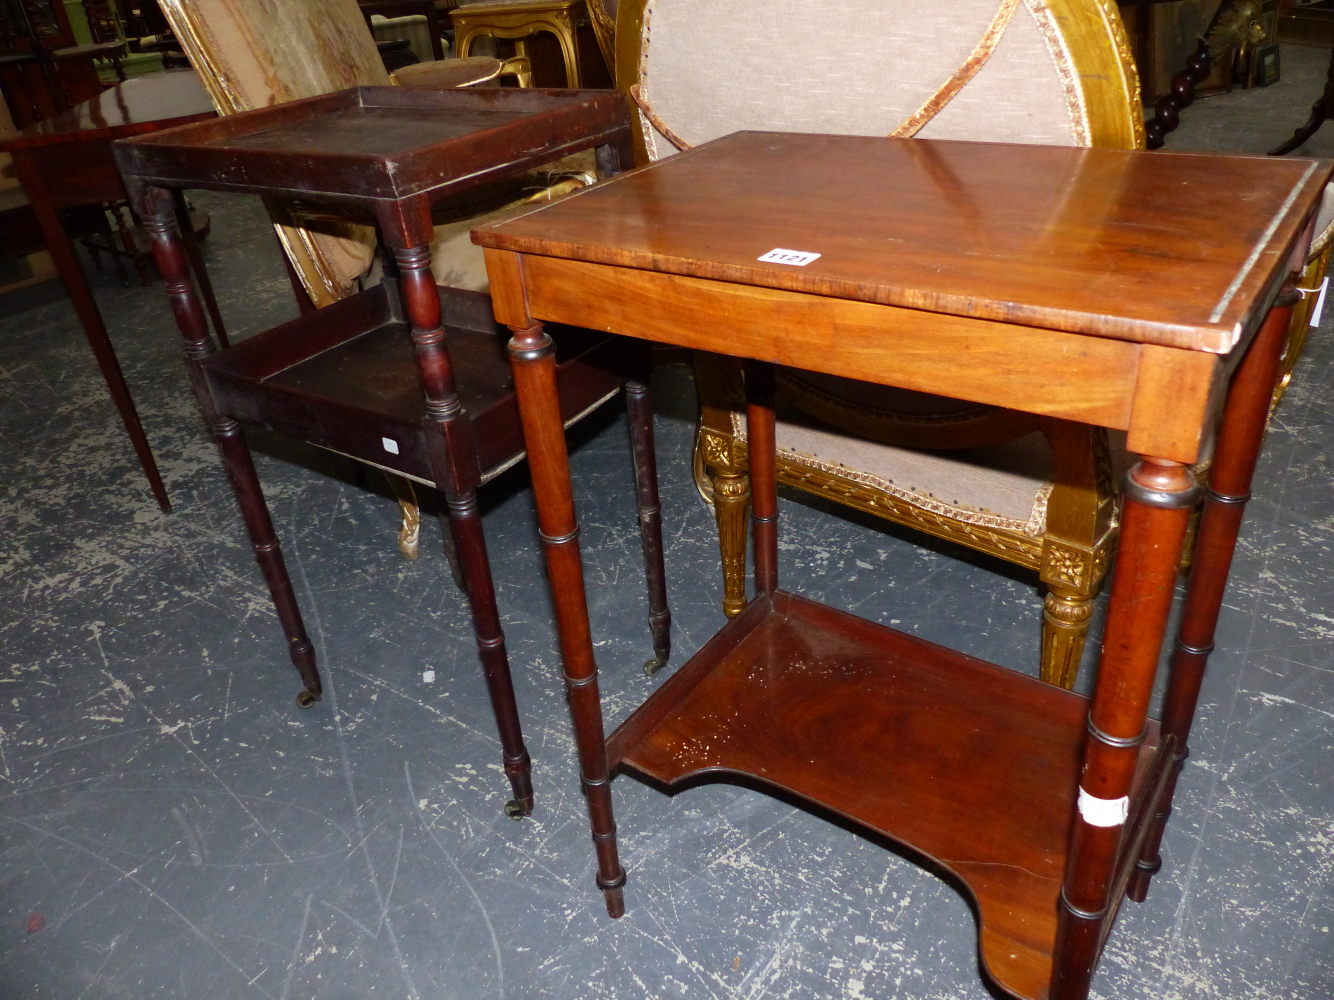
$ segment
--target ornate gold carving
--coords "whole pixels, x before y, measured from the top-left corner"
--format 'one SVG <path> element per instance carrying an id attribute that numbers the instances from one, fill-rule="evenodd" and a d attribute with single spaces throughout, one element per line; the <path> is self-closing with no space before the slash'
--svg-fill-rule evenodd
<path id="1" fill-rule="evenodd" d="M 1044 608 L 1041 668 L 1041 680 L 1070 689 L 1077 675 L 1093 607 L 1090 597 L 1063 593 L 1053 589 L 1047 595 Z"/>
<path id="2" fill-rule="evenodd" d="M 1054 592 L 1049 592 L 1046 599 L 1044 612 L 1053 622 L 1068 626 L 1081 625 L 1086 625 L 1091 617 L 1093 608 L 1091 600 L 1077 600 L 1073 601 L 1062 597 Z"/>
<path id="3" fill-rule="evenodd" d="M 700 442 L 705 462 L 709 466 L 720 469 L 727 469 L 732 467 L 732 453 L 730 440 L 724 435 L 703 428 L 700 433 Z"/>
<path id="4" fill-rule="evenodd" d="M 750 478 L 743 473 L 728 472 L 712 475 L 715 514 L 718 528 L 724 583 L 723 610 L 727 617 L 735 617 L 745 606 L 745 558 L 747 531 L 746 521 L 750 495 Z"/>
<path id="5" fill-rule="evenodd" d="M 1042 549 L 1040 540 L 1029 537 L 1021 532 L 968 523 L 921 507 L 890 494 L 795 462 L 780 454 L 777 463 L 777 477 L 779 482 L 922 531 L 937 537 L 1034 569 L 1039 568 Z"/>
<path id="6" fill-rule="evenodd" d="M 1092 553 L 1064 544 L 1049 538 L 1044 547 L 1041 577 L 1044 582 L 1063 585 L 1082 592 L 1087 592 L 1091 581 L 1093 564 Z"/>

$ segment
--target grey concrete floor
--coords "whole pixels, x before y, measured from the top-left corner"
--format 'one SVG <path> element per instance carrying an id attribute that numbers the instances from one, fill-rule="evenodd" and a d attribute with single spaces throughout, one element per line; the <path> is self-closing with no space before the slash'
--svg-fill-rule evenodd
<path id="1" fill-rule="evenodd" d="M 12 998 L 635 998 L 983 998 L 972 913 L 961 892 L 879 845 L 757 792 L 711 784 L 668 797 L 626 776 L 614 782 L 630 912 L 610 922 L 597 893 L 526 475 L 519 468 L 485 490 L 485 524 L 536 781 L 537 810 L 521 823 L 502 816 L 506 787 L 465 610 L 428 524 L 422 560 L 405 563 L 393 545 L 397 510 L 382 484 L 361 485 L 342 461 L 256 434 L 257 463 L 325 675 L 326 699 L 305 713 L 291 703 L 298 682 L 214 450 L 188 393 L 164 293 L 93 278 L 176 509 L 164 516 L 152 502 L 67 301 L 51 284 L 0 298 L 0 603 L 0 1000 Z M 1334 591 L 1326 571 L 1334 532 L 1331 322 L 1315 333 L 1268 436 L 1160 874 L 1145 905 L 1125 907 L 1093 986 L 1097 998 L 1319 998 L 1334 992 L 1334 793 L 1328 780 L 1334 736 Z M 1042 596 L 1028 573 L 895 529 L 785 497 L 781 570 L 784 586 L 1022 671 L 1035 672 Z M 623 415 L 614 404 L 580 428 L 572 457 L 607 717 L 614 725 L 657 684 L 638 670 L 649 648 Z M 679 369 L 655 380 L 676 665 L 721 624 L 715 531 L 689 480 L 692 384 Z M 273 240 L 251 201 L 201 194 L 216 223 L 205 253 L 235 334 L 255 333 L 295 313 Z M 1169 148 L 1262 151 L 1289 134 L 1321 88 L 1325 52 L 1287 48 L 1280 85 L 1199 102 Z M 1334 125 L 1310 149 L 1334 153 Z"/>

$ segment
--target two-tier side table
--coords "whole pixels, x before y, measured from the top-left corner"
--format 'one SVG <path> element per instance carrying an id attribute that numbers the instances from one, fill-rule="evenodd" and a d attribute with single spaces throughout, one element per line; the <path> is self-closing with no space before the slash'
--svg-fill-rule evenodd
<path id="1" fill-rule="evenodd" d="M 297 703 L 309 708 L 322 692 L 317 666 L 240 424 L 254 423 L 440 489 L 446 497 L 450 530 L 514 796 L 506 811 L 517 818 L 532 809 L 532 789 L 477 501 L 478 485 L 522 459 L 523 442 L 503 334 L 483 293 L 437 287 L 431 271 L 432 209 L 442 202 L 582 150 L 595 149 L 600 171 L 611 174 L 630 159 L 629 116 L 624 97 L 615 92 L 512 89 L 438 90 L 389 87 L 353 89 L 238 114 L 118 144 L 116 158 L 145 221 L 182 336 L 195 395 L 218 444 L 303 685 Z M 172 209 L 174 191 L 199 188 L 293 198 L 377 227 L 394 278 L 221 351 L 213 345 L 188 269 Z M 638 342 L 568 329 L 560 335 L 560 422 L 575 420 L 627 386 L 656 661 L 667 657 L 670 619 L 667 615 L 647 385 L 648 349 Z"/>
<path id="2" fill-rule="evenodd" d="M 598 861 L 597 882 L 614 917 L 625 907 L 608 779 L 619 768 L 671 785 L 705 775 L 742 775 L 814 803 L 916 850 L 956 877 L 976 902 L 982 965 L 996 983 L 1018 997 L 1083 1000 L 1122 898 L 1144 899 L 1186 742 L 1265 418 L 1312 218 L 1334 163 L 1027 146 L 740 132 L 627 174 L 527 216 L 473 232 L 486 253 L 497 318 L 514 331 L 511 347 Z M 1121 537 L 1096 688 L 1092 700 L 778 589 L 773 394 L 774 363 L 1124 430 L 1139 459 L 1124 482 Z M 567 323 L 746 358 L 756 598 L 605 739 L 564 442 L 555 405 L 548 323 Z M 1218 430 L 1194 569 L 1160 723 L 1146 716 L 1184 535 L 1199 492 L 1189 469 Z"/>

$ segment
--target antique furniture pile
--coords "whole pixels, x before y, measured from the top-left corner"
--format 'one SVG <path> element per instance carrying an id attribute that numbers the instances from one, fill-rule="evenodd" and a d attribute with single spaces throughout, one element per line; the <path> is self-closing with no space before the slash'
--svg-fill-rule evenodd
<path id="1" fill-rule="evenodd" d="M 1106 3 L 961 3 L 977 31 L 938 54 L 946 84 L 917 81 L 871 121 L 798 88 L 767 104 L 743 87 L 692 90 L 688 80 L 717 54 L 684 48 L 679 17 L 728 16 L 703 0 L 623 0 L 616 22 L 619 91 L 388 88 L 352 2 L 334 6 L 354 88 L 338 89 L 336 63 L 309 77 L 271 74 L 275 40 L 299 13 L 273 14 L 229 72 L 207 81 L 227 115 L 117 143 L 115 155 L 166 282 L 197 401 L 216 440 L 302 683 L 297 704 L 314 707 L 321 678 L 241 425 L 261 425 L 441 492 L 496 722 L 515 819 L 534 809 L 531 775 L 479 510 L 478 489 L 527 456 L 598 874 L 608 913 L 619 918 L 628 903 L 610 786 L 617 772 L 633 772 L 669 789 L 709 779 L 742 781 L 827 811 L 857 829 L 891 839 L 961 885 L 976 905 L 981 963 L 990 982 L 1026 1000 L 1084 1000 L 1122 901 L 1145 899 L 1183 762 L 1245 502 L 1334 161 L 1150 155 L 1133 112 L 1137 89 L 1119 23 Z M 1107 623 L 1092 695 L 1067 690 L 1078 663 L 1077 616 L 1054 614 L 1064 651 L 1039 680 L 780 589 L 779 481 L 801 486 L 802 441 L 870 453 L 829 414 L 848 402 L 931 434 L 922 449 L 966 451 L 1043 435 L 1070 507 L 1024 558 L 1065 599 L 1089 600 L 1117 542 Z M 653 343 L 695 351 L 705 415 L 700 448 L 722 529 L 730 620 L 608 736 L 579 543 L 579 488 L 569 477 L 565 429 L 625 389 L 655 673 L 670 656 L 670 628 L 648 379 Z M 305 307 L 301 317 L 231 347 L 212 334 L 177 218 L 187 189 L 250 193 L 273 207 Z M 597 181 L 545 206 L 488 203 L 483 194 L 582 152 L 594 161 Z M 1148 716 L 1184 542 L 1197 504 L 1204 507 L 1160 721 Z M 202 56 L 246 4 L 228 0 L 209 16 L 174 3 L 177 33 Z M 1054 47 L 1067 54 L 1005 113 L 987 89 Z M 486 267 L 481 284 L 440 267 L 461 234 Z M 947 537 L 969 533 L 910 513 L 911 496 L 887 515 Z M 753 596 L 740 585 L 747 512 L 753 546 Z M 1106 433 L 1124 435 L 1121 481 Z M 1059 494 L 1038 484 L 1046 519 Z M 1079 522 L 1078 540 L 1049 537 Z M 859 66 L 867 92 L 884 83 Z"/>

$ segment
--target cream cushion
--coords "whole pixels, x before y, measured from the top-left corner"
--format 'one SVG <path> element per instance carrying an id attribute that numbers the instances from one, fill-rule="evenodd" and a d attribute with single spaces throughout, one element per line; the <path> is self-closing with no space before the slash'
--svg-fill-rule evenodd
<path id="1" fill-rule="evenodd" d="M 422 62 L 434 61 L 434 50 L 429 28 L 429 23 L 425 15 L 408 15 L 391 18 L 380 15 L 371 15 L 371 34 L 376 41 L 386 41 L 404 39 L 408 40 L 410 49 L 415 57 Z"/>
<path id="2" fill-rule="evenodd" d="M 1054 458 L 1047 440 L 1039 431 L 989 448 L 945 452 L 907 449 L 875 443 L 823 427 L 818 421 L 792 409 L 780 409 L 776 431 L 779 455 L 806 467 L 837 475 L 904 500 L 926 510 L 974 523 L 1040 537 L 1045 527 L 1047 504 L 1052 488 Z M 733 433 L 743 441 L 746 435 L 744 415 L 733 413 Z"/>

